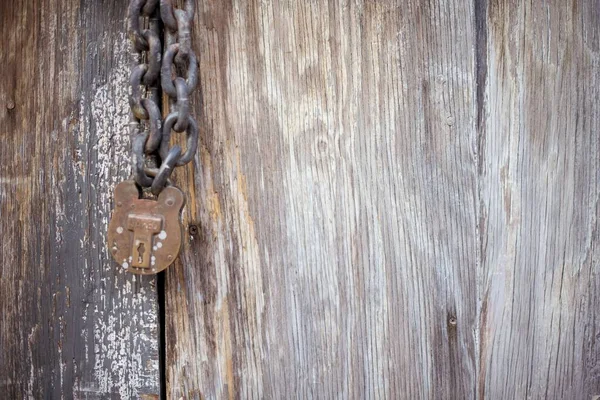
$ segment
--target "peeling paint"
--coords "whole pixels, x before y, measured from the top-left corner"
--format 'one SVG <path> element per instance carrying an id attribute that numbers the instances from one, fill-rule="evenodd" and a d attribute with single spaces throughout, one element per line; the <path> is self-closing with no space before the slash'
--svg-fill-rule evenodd
<path id="1" fill-rule="evenodd" d="M 84 329 L 82 336 L 84 342 L 93 341 L 94 366 L 94 382 L 80 382 L 81 386 L 100 394 L 117 394 L 123 399 L 140 397 L 149 390 L 156 393 L 158 385 L 158 324 L 154 288 L 150 292 L 145 289 L 152 279 L 139 281 L 124 271 L 130 266 L 128 260 L 123 260 L 122 269 L 116 268 L 105 245 L 107 228 L 111 213 L 113 186 L 130 175 L 130 142 L 127 128 L 129 120 L 128 82 L 132 57 L 128 51 L 129 42 L 122 32 L 115 43 L 114 36 L 107 36 L 100 41 L 100 46 L 116 46 L 113 51 L 117 61 L 106 80 L 94 80 L 94 89 L 89 100 L 91 104 L 91 118 L 82 118 L 80 122 L 80 138 L 82 146 L 92 145 L 86 150 L 96 157 L 94 167 L 96 172 L 90 176 L 93 196 L 99 223 L 92 227 L 99 239 L 92 243 L 82 240 L 81 245 L 97 250 L 102 256 L 102 263 L 100 283 L 90 287 L 98 301 L 86 310 L 84 318 L 93 320 L 93 338 L 88 338 L 89 334 Z M 115 287 L 109 289 L 105 286 L 111 276 Z M 91 127 L 95 128 L 95 136 L 90 137 Z M 77 167 L 81 173 L 85 169 Z M 120 234 L 125 230 L 120 226 Z M 81 175 L 83 179 L 87 179 L 86 175 Z"/>

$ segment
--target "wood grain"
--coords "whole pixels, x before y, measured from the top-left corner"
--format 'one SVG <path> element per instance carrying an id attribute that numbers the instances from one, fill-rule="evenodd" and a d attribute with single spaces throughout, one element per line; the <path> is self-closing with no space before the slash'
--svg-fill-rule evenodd
<path id="1" fill-rule="evenodd" d="M 476 395 L 477 253 L 477 162 L 474 10 L 471 2 L 237 1 L 199 2 L 193 34 L 201 68 L 201 96 L 195 97 L 195 114 L 201 116 L 202 140 L 197 163 L 176 177 L 190 200 L 184 213 L 186 222 L 197 226 L 200 233 L 188 236 L 180 261 L 166 273 L 167 390 L 170 398 L 472 398 Z"/>
<path id="2" fill-rule="evenodd" d="M 599 133 L 600 111 L 600 63 L 600 4 L 590 1 L 530 2 L 522 1 L 491 1 L 483 8 L 482 33 L 482 93 L 480 178 L 482 255 L 481 312 L 478 386 L 479 398 L 591 399 L 600 394 L 600 348 L 597 343 L 600 308 L 598 267 L 600 259 L 598 238 L 600 148 Z"/>
<path id="3" fill-rule="evenodd" d="M 153 279 L 141 279 L 118 271 L 111 261 L 104 244 L 114 183 L 130 175 L 128 159 L 129 141 L 126 134 L 128 66 L 132 59 L 128 52 L 123 15 L 124 5 L 121 1 L 87 2 L 42 0 L 0 2 L 1 61 L 0 90 L 0 227 L 0 383 L 1 397 L 7 399 L 36 398 L 127 399 L 159 395 L 159 381 L 156 291 Z"/>
<path id="4" fill-rule="evenodd" d="M 206 1 L 197 3 L 193 37 L 201 68 L 201 82 L 193 100 L 202 131 L 197 160 L 174 175 L 187 197 L 184 213 L 186 232 L 182 256 L 165 274 L 166 387 L 160 385 L 156 280 L 123 274 L 111 261 L 104 244 L 114 184 L 129 176 L 127 125 L 127 83 L 130 61 L 122 1 L 28 0 L 0 3 L 0 239 L 0 384 L 3 398 L 151 399 L 165 389 L 169 399 L 198 398 L 589 399 L 600 394 L 598 239 L 600 147 L 600 6 L 591 0 L 535 2 L 521 0 L 357 1 Z"/>

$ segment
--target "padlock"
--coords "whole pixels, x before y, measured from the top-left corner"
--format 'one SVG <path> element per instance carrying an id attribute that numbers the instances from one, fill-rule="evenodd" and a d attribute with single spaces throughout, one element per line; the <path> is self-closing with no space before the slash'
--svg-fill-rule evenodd
<path id="1" fill-rule="evenodd" d="M 140 198 L 140 192 L 133 179 L 119 183 L 115 189 L 115 206 L 108 229 L 108 242 L 109 250 L 115 260 L 123 269 L 136 274 L 155 274 L 167 268 L 176 258 L 181 247 L 182 229 L 179 216 L 184 202 L 184 195 L 178 188 L 171 186 L 164 188 L 156 200 Z"/>

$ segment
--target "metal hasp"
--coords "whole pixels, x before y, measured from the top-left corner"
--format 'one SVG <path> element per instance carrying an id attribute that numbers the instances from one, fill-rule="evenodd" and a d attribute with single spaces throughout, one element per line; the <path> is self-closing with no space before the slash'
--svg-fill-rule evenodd
<path id="1" fill-rule="evenodd" d="M 116 205 L 108 229 L 108 242 L 109 250 L 117 263 L 126 270 L 133 273 L 146 275 L 157 273 L 165 269 L 174 261 L 178 254 L 181 246 L 182 228 L 178 218 L 184 202 L 184 195 L 177 187 L 169 186 L 163 189 L 156 200 L 140 199 L 140 191 L 133 180 L 128 180 L 117 185 L 115 189 L 115 199 Z"/>

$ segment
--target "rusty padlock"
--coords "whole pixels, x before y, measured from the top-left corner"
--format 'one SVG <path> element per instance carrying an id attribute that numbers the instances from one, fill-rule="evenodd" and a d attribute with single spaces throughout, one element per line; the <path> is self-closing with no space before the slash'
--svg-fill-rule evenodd
<path id="1" fill-rule="evenodd" d="M 182 230 L 179 215 L 184 202 L 184 195 L 177 187 L 169 186 L 162 190 L 157 200 L 144 199 L 140 198 L 140 192 L 133 179 L 118 184 L 115 189 L 115 206 L 108 229 L 108 242 L 109 250 L 115 260 L 127 271 L 138 274 L 155 274 L 165 269 L 174 261 L 178 254 L 181 246 Z"/>

